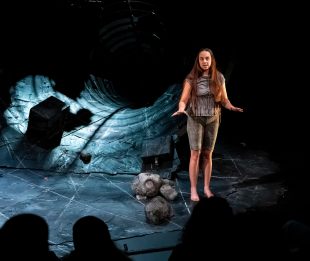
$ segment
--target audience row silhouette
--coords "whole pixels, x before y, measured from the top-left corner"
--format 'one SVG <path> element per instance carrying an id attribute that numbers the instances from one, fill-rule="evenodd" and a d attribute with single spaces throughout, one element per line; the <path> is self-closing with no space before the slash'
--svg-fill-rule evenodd
<path id="1" fill-rule="evenodd" d="M 93 216 L 86 216 L 81 218 L 74 224 L 73 229 L 73 236 L 74 250 L 69 254 L 63 257 L 62 260 L 68 261 L 81 260 L 114 260 L 125 261 L 130 259 L 125 253 L 118 249 L 112 240 L 109 232 L 108 227 L 105 222 L 98 218 Z"/>
<path id="2" fill-rule="evenodd" d="M 1 260 L 5 261 L 28 260 L 37 260 L 54 261 L 59 260 L 55 253 L 49 249 L 49 244 L 48 240 L 49 234 L 49 228 L 47 223 L 45 219 L 35 214 L 27 213 L 22 213 L 24 214 L 19 214 L 12 217 L 5 222 L 0 231 L 0 250 Z"/>
<path id="3" fill-rule="evenodd" d="M 63 260 L 67 261 L 84 260 L 103 260 L 124 261 L 131 260 L 124 252 L 118 249 L 111 238 L 108 227 L 104 221 L 94 216 L 85 216 L 76 221 L 73 227 L 73 241 L 74 249 L 68 254 L 62 257 L 58 257 L 54 252 L 50 250 L 48 241 L 49 233 L 48 223 L 41 217 L 35 214 L 27 213 L 22 213 L 12 217 L 5 222 L 0 231 L 0 260 L 7 261 L 25 260 L 46 261 L 58 261 Z"/>
<path id="4" fill-rule="evenodd" d="M 227 258 L 241 260 L 260 260 L 264 259 L 285 260 L 310 260 L 310 229 L 309 225 L 296 220 L 287 220 L 281 211 L 277 211 L 257 208 L 243 213 L 234 214 L 233 210 L 225 198 L 216 196 L 209 198 L 202 198 L 194 207 L 192 213 L 184 227 L 182 235 L 179 242 L 172 251 L 168 261 L 185 260 L 211 260 L 215 258 L 221 260 Z"/>
<path id="5" fill-rule="evenodd" d="M 209 260 L 214 257 L 218 259 L 227 258 L 236 258 L 240 260 L 271 258 L 287 260 L 310 260 L 310 226 L 297 220 L 285 220 L 280 214 L 272 214 L 267 211 L 248 211 L 244 213 L 234 214 L 233 210 L 226 199 L 216 196 L 208 198 L 203 198 L 193 207 L 193 211 L 183 229 L 180 241 L 172 250 L 169 261 L 182 260 Z M 99 218 L 94 216 L 83 216 L 75 222 L 72 229 L 73 245 L 73 251 L 59 258 L 50 248 L 49 241 L 49 227 L 45 219 L 35 214 L 23 213 L 11 217 L 3 225 L 0 230 L 0 260 L 8 261 L 23 260 L 63 261 L 86 260 L 118 260 L 122 261 L 132 260 L 127 253 L 119 249 L 113 242 L 107 224 Z"/>

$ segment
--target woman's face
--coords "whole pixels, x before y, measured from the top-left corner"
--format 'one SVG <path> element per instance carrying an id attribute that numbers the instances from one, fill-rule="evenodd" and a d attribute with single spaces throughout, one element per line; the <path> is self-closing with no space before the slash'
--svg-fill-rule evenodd
<path id="1" fill-rule="evenodd" d="M 200 68 L 204 71 L 206 71 L 210 68 L 212 60 L 211 62 L 211 54 L 207 51 L 201 51 L 199 54 L 199 64 Z"/>

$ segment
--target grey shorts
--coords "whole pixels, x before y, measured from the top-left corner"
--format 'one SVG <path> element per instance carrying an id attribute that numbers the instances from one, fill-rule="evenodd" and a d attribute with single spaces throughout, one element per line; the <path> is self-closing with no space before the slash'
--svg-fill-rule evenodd
<path id="1" fill-rule="evenodd" d="M 198 150 L 205 149 L 213 152 L 217 137 L 220 119 L 219 114 L 214 116 L 188 116 L 187 121 L 187 132 L 189 140 L 190 150 Z"/>

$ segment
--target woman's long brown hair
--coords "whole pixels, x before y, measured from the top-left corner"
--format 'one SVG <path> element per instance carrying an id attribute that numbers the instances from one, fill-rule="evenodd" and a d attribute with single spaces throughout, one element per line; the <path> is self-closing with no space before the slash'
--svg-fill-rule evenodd
<path id="1" fill-rule="evenodd" d="M 210 81 L 210 87 L 212 93 L 213 93 L 216 102 L 220 102 L 221 98 L 221 88 L 220 88 L 223 83 L 223 80 L 220 73 L 217 69 L 216 62 L 214 55 L 211 49 L 207 48 L 203 48 L 201 49 L 200 49 L 197 55 L 193 66 L 190 72 L 186 77 L 185 80 L 189 81 L 192 87 L 191 92 L 191 97 L 193 104 L 194 108 L 196 106 L 197 94 L 197 79 L 202 76 L 203 72 L 199 64 L 199 55 L 202 51 L 206 51 L 210 53 L 211 57 L 211 65 L 209 69 Z"/>

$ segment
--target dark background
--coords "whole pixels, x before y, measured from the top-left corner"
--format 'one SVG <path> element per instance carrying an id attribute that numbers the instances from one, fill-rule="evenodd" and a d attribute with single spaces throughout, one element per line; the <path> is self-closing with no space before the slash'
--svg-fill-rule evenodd
<path id="1" fill-rule="evenodd" d="M 306 130 L 307 120 L 307 99 L 306 90 L 309 85 L 303 64 L 308 52 L 304 38 L 306 23 L 303 6 L 282 5 L 272 7 L 262 2 L 239 5 L 234 4 L 191 1 L 144 1 L 156 6 L 156 15 L 146 15 L 135 21 L 134 32 L 130 29 L 135 42 L 113 53 L 108 41 L 113 42 L 114 39 L 101 39 L 98 32 L 112 21 L 128 17 L 130 13 L 121 11 L 124 6 L 113 6 L 117 1 L 105 1 L 98 5 L 91 4 L 87 1 L 17 1 L 1 6 L 1 47 L 0 51 L 1 111 L 1 125 L 6 125 L 2 113 L 10 104 L 9 88 L 18 80 L 29 74 L 46 74 L 55 80 L 57 90 L 75 99 L 84 87 L 84 81 L 90 73 L 112 80 L 114 87 L 121 97 L 129 101 L 133 107 L 148 106 L 158 98 L 170 84 L 180 83 L 193 64 L 196 53 L 202 47 L 208 47 L 213 50 L 220 70 L 227 76 L 227 90 L 233 105 L 245 108 L 243 114 L 234 114 L 225 110 L 221 130 L 223 136 L 227 141 L 268 150 L 273 158 L 280 163 L 284 172 L 291 176 L 305 179 L 308 135 Z M 126 32 L 123 26 L 122 33 Z"/>

